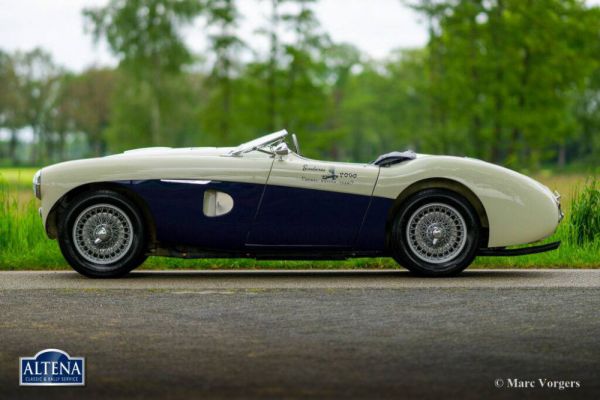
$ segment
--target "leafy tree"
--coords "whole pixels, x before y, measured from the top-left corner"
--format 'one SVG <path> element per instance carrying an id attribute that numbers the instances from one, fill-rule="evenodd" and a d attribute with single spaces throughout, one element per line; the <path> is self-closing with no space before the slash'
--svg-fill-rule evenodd
<path id="1" fill-rule="evenodd" d="M 217 33 L 209 34 L 210 48 L 214 53 L 216 58 L 211 75 L 211 86 L 217 89 L 213 92 L 214 100 L 221 105 L 217 111 L 214 107 L 209 108 L 208 114 L 216 117 L 217 129 L 224 142 L 227 142 L 231 134 L 233 83 L 233 75 L 236 62 L 235 55 L 243 46 L 242 40 L 237 37 L 235 32 L 239 17 L 239 13 L 233 0 L 208 0 L 207 6 L 208 22 L 209 27 L 216 27 Z"/>
<path id="2" fill-rule="evenodd" d="M 408 148 L 421 150 L 430 149 L 435 145 L 424 121 L 428 116 L 426 88 L 427 82 L 423 65 L 426 54 L 420 50 L 399 51 L 390 59 L 385 62 L 376 62 L 372 61 L 362 62 L 356 73 L 350 74 L 344 88 L 344 95 L 340 110 L 341 124 L 344 128 L 343 147 L 350 150 L 349 159 L 367 162 L 375 159 L 377 155 L 394 149 L 403 150 Z"/>
<path id="3" fill-rule="evenodd" d="M 557 149 L 563 147 L 568 137 L 579 129 L 572 112 L 572 93 L 582 90 L 587 77 L 591 74 L 598 56 L 589 47 L 594 41 L 581 39 L 597 37 L 598 18 L 582 2 L 575 0 L 524 1 L 520 0 L 464 0 L 442 1 L 425 0 L 412 5 L 426 15 L 430 25 L 430 40 L 428 44 L 428 91 L 431 129 L 440 145 L 439 150 L 455 153 L 465 152 L 514 166 L 525 165 L 537 168 L 542 161 L 554 158 Z"/>
<path id="4" fill-rule="evenodd" d="M 6 156 L 14 165 L 18 164 L 17 151 L 18 138 L 17 136 L 18 130 L 25 126 L 25 99 L 21 90 L 21 84 L 13 58 L 10 54 L 0 51 L 0 127 L 7 128 L 10 132 L 10 137 Z"/>
<path id="5" fill-rule="evenodd" d="M 19 131 L 32 131 L 34 136 L 30 162 L 35 163 L 72 156 L 74 151 L 96 155 L 147 145 L 230 145 L 282 127 L 302 134 L 303 150 L 310 157 L 368 161 L 384 151 L 409 148 L 428 153 L 445 153 L 474 156 L 515 167 L 536 168 L 551 163 L 563 166 L 574 161 L 596 163 L 600 144 L 598 108 L 600 101 L 600 9 L 579 0 L 406 0 L 424 17 L 430 38 L 424 49 L 398 50 L 381 60 L 372 60 L 351 45 L 332 42 L 320 26 L 314 10 L 317 0 L 268 0 L 269 12 L 265 26 L 258 31 L 268 42 L 265 52 L 250 48 L 238 35 L 239 12 L 237 0 L 109 0 L 104 6 L 84 11 L 87 26 L 97 40 L 104 39 L 120 61 L 118 68 L 90 69 L 81 73 L 66 73 L 55 65 L 49 55 L 38 49 L 28 53 L 0 54 L 0 126 L 11 133 L 5 154 L 17 163 Z M 200 16 L 206 19 L 207 54 L 193 55 L 180 34 Z M 203 68 L 198 59 L 209 61 L 211 68 Z"/>
<path id="6" fill-rule="evenodd" d="M 98 8 L 89 8 L 84 11 L 84 15 L 96 39 L 105 38 L 114 54 L 120 59 L 120 66 L 130 75 L 140 81 L 140 86 L 146 87 L 151 113 L 148 129 L 151 133 L 151 142 L 156 145 L 161 144 L 165 138 L 165 130 L 163 122 L 165 104 L 161 100 L 165 83 L 169 76 L 179 74 L 183 66 L 192 62 L 193 57 L 183 42 L 180 32 L 181 28 L 192 21 L 203 10 L 203 2 L 196 0 L 111 0 L 106 6 Z"/>
<path id="7" fill-rule="evenodd" d="M 33 133 L 33 144 L 29 162 L 35 165 L 39 162 L 49 159 L 53 152 L 54 139 L 51 131 L 52 119 L 54 115 L 53 109 L 58 94 L 62 70 L 54 64 L 50 55 L 41 49 L 35 49 L 29 52 L 23 53 L 18 52 L 14 54 L 14 65 L 19 81 L 19 90 L 23 98 L 24 109 L 23 118 L 24 125 L 29 126 Z"/>
<path id="8" fill-rule="evenodd" d="M 278 127 L 279 101 L 278 78 L 280 74 L 279 70 L 281 63 L 281 47 L 279 33 L 281 17 L 280 12 L 280 6 L 284 0 L 267 0 L 270 5 L 270 15 L 267 23 L 265 27 L 258 30 L 259 33 L 267 36 L 269 41 L 269 53 L 268 60 L 264 69 L 266 86 L 267 97 L 266 101 L 267 107 L 266 111 L 267 115 L 267 127 L 268 131 L 275 131 Z M 261 73 L 260 67 L 253 73 Z"/>
<path id="9" fill-rule="evenodd" d="M 281 17 L 284 26 L 291 34 L 291 40 L 283 44 L 283 53 L 284 59 L 283 66 L 286 76 L 282 83 L 282 101 L 281 110 L 283 126 L 292 131 L 299 131 L 304 132 L 304 148 L 308 154 L 314 156 L 323 155 L 323 144 L 325 131 L 322 125 L 326 119 L 328 105 L 327 90 L 324 79 L 326 75 L 326 67 L 324 61 L 326 49 L 330 42 L 329 37 L 319 29 L 319 22 L 313 10 L 314 0 L 286 0 L 283 4 L 287 6 L 286 11 L 282 12 Z"/>
<path id="10" fill-rule="evenodd" d="M 567 162 L 567 152 L 570 156 L 571 160 L 576 160 L 582 164 L 588 164 L 596 167 L 600 166 L 600 160 L 598 156 L 600 153 L 600 66 L 597 66 L 593 74 L 588 79 L 584 89 L 579 93 L 573 94 L 572 99 L 574 106 L 574 116 L 580 126 L 580 130 L 566 140 L 566 144 L 561 159 L 559 151 L 559 166 L 564 166 Z"/>
<path id="11" fill-rule="evenodd" d="M 110 110 L 111 104 L 118 80 L 117 71 L 106 68 L 91 68 L 80 74 L 67 77 L 64 81 L 59 100 L 60 113 L 68 117 L 62 124 L 65 129 L 86 134 L 90 149 L 90 153 L 95 156 L 100 156 L 105 154 L 107 150 L 107 145 L 104 133 L 110 122 Z"/>
<path id="12" fill-rule="evenodd" d="M 330 94 L 330 102 L 325 123 L 325 128 L 327 133 L 320 135 L 321 139 L 325 139 L 328 143 L 324 143 L 319 147 L 328 148 L 329 156 L 334 159 L 338 159 L 346 156 L 343 149 L 340 145 L 348 132 L 346 128 L 343 124 L 342 115 L 342 105 L 345 99 L 346 93 L 346 87 L 352 73 L 352 69 L 359 66 L 361 62 L 361 55 L 359 50 L 353 46 L 348 44 L 331 44 L 325 49 L 323 58 L 325 73 L 325 84 Z"/>
<path id="13" fill-rule="evenodd" d="M 116 89 L 112 97 L 110 113 L 110 123 L 105 132 L 110 152 L 116 152 L 138 147 L 146 146 L 152 141 L 149 135 L 152 119 L 152 104 L 154 100 L 152 89 L 147 83 L 133 79 L 127 74 L 119 74 L 116 84 Z M 203 99 L 207 95 L 204 91 L 202 78 L 194 74 L 185 74 L 166 77 L 162 84 L 160 103 L 165 115 L 162 119 L 162 124 L 169 133 L 163 145 L 180 146 L 215 145 L 214 137 L 208 140 L 201 130 L 198 121 Z"/>

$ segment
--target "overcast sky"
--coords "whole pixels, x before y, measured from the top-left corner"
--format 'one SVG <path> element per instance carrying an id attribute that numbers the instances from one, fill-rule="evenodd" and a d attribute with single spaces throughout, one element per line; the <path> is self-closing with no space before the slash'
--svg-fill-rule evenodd
<path id="1" fill-rule="evenodd" d="M 103 42 L 95 45 L 90 35 L 85 33 L 81 13 L 83 8 L 104 5 L 108 0 L 0 0 L 0 49 L 9 50 L 29 50 L 38 46 L 50 51 L 57 63 L 72 70 L 79 71 L 93 64 L 100 65 L 115 65 L 116 61 Z M 407 48 L 423 46 L 427 39 L 426 31 L 417 14 L 403 5 L 400 0 L 320 0 L 316 6 L 316 13 L 325 31 L 337 42 L 350 42 L 372 57 L 382 58 L 395 48 Z M 238 0 L 239 7 L 244 18 L 239 29 L 240 36 L 252 47 L 259 50 L 265 49 L 266 44 L 262 36 L 256 35 L 255 30 L 260 26 L 265 24 L 268 13 L 268 1 Z M 184 37 L 194 51 L 201 52 L 205 49 L 206 43 L 202 23 L 185 30 Z M 588 4 L 600 4 L 600 0 L 588 0 Z"/>
<path id="2" fill-rule="evenodd" d="M 57 63 L 70 69 L 79 71 L 92 64 L 105 65 L 115 65 L 115 60 L 102 42 L 96 46 L 89 34 L 84 32 L 81 10 L 86 7 L 106 4 L 108 0 L 0 0 L 0 50 L 29 50 L 38 46 L 50 51 Z M 380 58 L 385 56 L 390 50 L 401 47 L 415 47 L 424 45 L 427 37 L 424 27 L 419 23 L 419 18 L 413 11 L 402 5 L 401 0 L 320 0 L 315 9 L 325 31 L 337 42 L 348 42 L 354 44 L 372 57 Z M 254 0 L 238 0 L 240 11 L 244 17 L 239 30 L 242 38 L 253 47 L 261 49 L 263 39 L 254 33 L 257 28 L 265 23 L 268 12 L 268 2 L 258 2 Z M 206 46 L 201 24 L 185 30 L 184 36 L 189 45 L 196 51 L 202 51 Z"/>

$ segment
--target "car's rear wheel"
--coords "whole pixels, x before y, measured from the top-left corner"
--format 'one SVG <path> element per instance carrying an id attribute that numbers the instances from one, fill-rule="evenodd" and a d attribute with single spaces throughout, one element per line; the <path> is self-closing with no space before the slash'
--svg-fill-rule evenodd
<path id="1" fill-rule="evenodd" d="M 390 245 L 394 258 L 402 265 L 416 274 L 427 276 L 449 276 L 457 274 L 469 266 L 475 257 L 478 249 L 480 228 L 478 217 L 470 203 L 461 196 L 451 191 L 439 189 L 429 189 L 414 194 L 403 203 L 393 222 L 390 234 Z"/>
<path id="2" fill-rule="evenodd" d="M 106 190 L 102 190 L 94 192 L 83 193 L 68 204 L 62 215 L 58 238 L 61 251 L 68 262 L 78 272 L 89 277 L 102 278 L 110 278 L 124 275 L 144 262 L 146 258 L 146 249 L 147 243 L 143 220 L 141 214 L 135 204 L 125 196 L 117 192 Z"/>

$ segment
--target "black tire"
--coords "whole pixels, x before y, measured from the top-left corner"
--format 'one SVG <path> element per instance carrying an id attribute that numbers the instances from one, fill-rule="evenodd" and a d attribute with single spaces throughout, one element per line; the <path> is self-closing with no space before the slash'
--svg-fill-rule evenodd
<path id="1" fill-rule="evenodd" d="M 478 251 L 481 230 L 478 216 L 472 206 L 466 199 L 454 192 L 443 189 L 427 189 L 413 195 L 404 201 L 396 214 L 391 227 L 389 242 L 392 255 L 397 262 L 412 272 L 422 276 L 439 277 L 457 275 L 472 263 Z M 450 218 L 451 224 L 438 227 L 438 223 L 427 225 L 425 221 L 422 225 L 418 225 L 419 218 L 424 219 L 423 215 L 429 214 L 432 218 L 435 212 L 437 217 L 441 211 Z M 431 229 L 436 229 L 436 234 L 441 237 L 440 241 L 449 243 L 448 249 L 438 255 L 434 252 L 444 246 L 435 247 Z M 426 234 L 419 235 L 417 227 L 427 227 Z M 453 229 L 451 239 L 442 236 L 444 231 L 449 231 Z M 433 242 L 421 240 L 424 236 Z M 413 225 L 410 231 L 408 226 L 409 222 Z M 467 233 L 459 234 L 464 229 Z M 431 261 L 435 256 L 440 258 Z M 433 248 L 432 254 L 427 252 Z M 463 218 L 457 217 L 456 212 Z"/>
<path id="2" fill-rule="evenodd" d="M 147 236 L 143 219 L 136 205 L 124 195 L 110 190 L 100 190 L 81 194 L 67 204 L 66 209 L 61 212 L 58 239 L 61 252 L 73 269 L 85 276 L 93 278 L 113 278 L 123 276 L 143 263 L 147 257 Z M 83 227 L 76 235 L 74 228 L 76 221 L 81 228 L 87 219 L 95 218 L 94 212 L 104 216 L 111 213 L 115 225 L 107 225 L 117 227 L 119 240 L 115 240 L 114 253 L 105 255 L 100 253 L 106 249 L 94 251 L 102 246 L 95 243 L 88 248 L 84 239 L 90 235 L 85 236 Z M 107 243 L 111 243 L 112 238 L 106 229 L 101 232 L 106 237 Z M 99 258 L 107 257 L 106 261 Z"/>

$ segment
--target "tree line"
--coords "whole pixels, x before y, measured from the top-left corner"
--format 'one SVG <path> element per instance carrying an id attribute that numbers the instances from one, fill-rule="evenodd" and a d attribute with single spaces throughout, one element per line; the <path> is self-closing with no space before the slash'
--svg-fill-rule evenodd
<path id="1" fill-rule="evenodd" d="M 105 41 L 119 62 L 116 68 L 92 67 L 78 74 L 59 67 L 43 49 L 9 53 L 0 50 L 0 154 L 3 164 L 40 164 L 77 157 L 98 156 L 140 146 L 230 146 L 282 127 L 300 135 L 302 148 L 311 157 L 367 162 L 385 151 L 410 148 L 422 152 L 473 156 L 513 167 L 537 168 L 572 163 L 598 165 L 600 141 L 600 9 L 578 0 L 423 0 L 406 2 L 421 15 L 430 36 L 425 48 L 397 50 L 381 61 L 372 59 L 350 44 L 333 42 L 321 26 L 314 12 L 316 0 L 253 0 L 269 7 L 269 14 L 254 37 L 240 37 L 237 29 L 242 18 L 236 0 L 110 0 L 106 6 L 83 10 L 84 23 L 92 38 Z M 183 38 L 183 30 L 202 29 L 209 47 L 203 54 L 195 54 Z M 259 39 L 267 44 L 264 51 L 251 48 Z"/>

